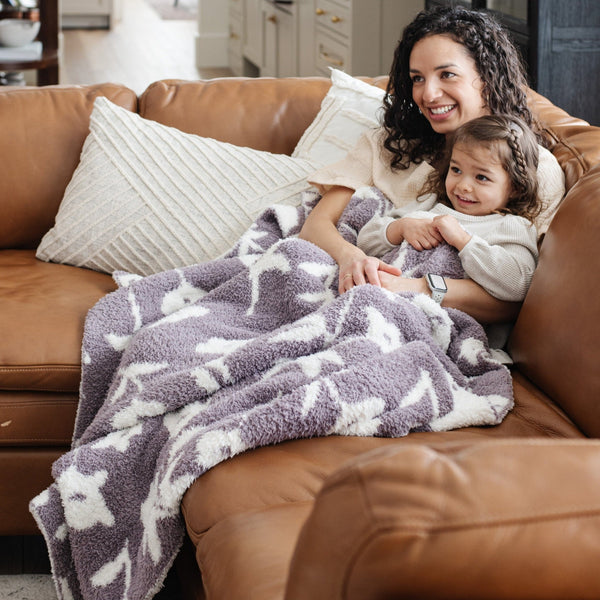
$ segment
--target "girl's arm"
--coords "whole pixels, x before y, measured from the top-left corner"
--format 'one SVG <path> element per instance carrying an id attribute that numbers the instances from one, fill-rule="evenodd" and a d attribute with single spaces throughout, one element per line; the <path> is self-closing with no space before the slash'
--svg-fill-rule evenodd
<path id="1" fill-rule="evenodd" d="M 529 288 L 537 263 L 538 254 L 537 243 L 537 231 L 531 223 L 522 218 L 512 215 L 503 216 L 500 223 L 494 226 L 493 230 L 486 234 L 472 235 L 465 230 L 453 215 L 439 215 L 433 220 L 446 242 L 458 249 L 460 259 L 465 272 L 469 278 L 475 281 L 494 297 L 504 301 L 515 302 L 523 301 Z"/>
<path id="2" fill-rule="evenodd" d="M 369 283 L 380 286 L 380 273 L 399 275 L 400 271 L 396 268 L 386 264 L 378 259 L 368 256 L 355 245 L 346 241 L 337 230 L 336 225 L 343 211 L 352 197 L 355 190 L 340 186 L 335 186 L 326 192 L 309 214 L 300 232 L 299 237 L 312 242 L 332 256 L 339 266 L 339 292 L 343 293 L 355 285 Z"/>

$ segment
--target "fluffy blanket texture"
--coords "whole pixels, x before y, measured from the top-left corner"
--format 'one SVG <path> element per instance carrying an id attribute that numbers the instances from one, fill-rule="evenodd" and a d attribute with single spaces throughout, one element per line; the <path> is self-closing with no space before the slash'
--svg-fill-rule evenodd
<path id="1" fill-rule="evenodd" d="M 157 592 L 182 543 L 184 529 L 179 507 L 183 494 L 196 478 L 218 463 L 246 450 L 295 438 L 333 435 L 402 437 L 412 431 L 437 430 L 499 423 L 512 406 L 512 386 L 508 369 L 492 358 L 481 325 L 460 311 L 443 309 L 424 294 L 394 294 L 371 285 L 358 286 L 340 297 L 337 293 L 337 266 L 327 253 L 295 236 L 317 197 L 308 193 L 300 207 L 274 206 L 264 212 L 224 258 L 146 277 L 116 272 L 119 289 L 98 302 L 87 317 L 83 342 L 81 394 L 72 449 L 53 465 L 54 484 L 30 502 L 32 511 L 45 536 L 60 599 L 147 599 Z M 456 252 L 447 245 L 419 253 L 403 245 L 387 258 L 413 277 L 430 271 L 460 278 L 462 271 Z M 386 210 L 388 201 L 370 187 L 357 192 L 340 220 L 340 232 L 351 241 L 367 219 Z"/>

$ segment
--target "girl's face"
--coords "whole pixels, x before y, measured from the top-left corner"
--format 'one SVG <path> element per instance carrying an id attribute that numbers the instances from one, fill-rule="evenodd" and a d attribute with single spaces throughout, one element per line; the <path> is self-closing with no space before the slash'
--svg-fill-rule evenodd
<path id="1" fill-rule="evenodd" d="M 482 95 L 483 84 L 477 70 L 476 63 L 463 46 L 445 35 L 431 35 L 420 40 L 415 44 L 411 52 L 409 62 L 413 100 L 426 118 L 435 132 L 446 135 L 453 132 L 462 124 L 477 117 L 490 114 L 484 102 Z"/>
<path id="2" fill-rule="evenodd" d="M 488 215 L 501 208 L 505 208 L 511 198 L 512 190 L 512 185 L 509 175 L 500 162 L 496 153 L 484 146 L 454 144 L 452 152 L 449 169 L 445 183 L 446 193 L 453 207 L 456 211 L 474 216 Z"/>

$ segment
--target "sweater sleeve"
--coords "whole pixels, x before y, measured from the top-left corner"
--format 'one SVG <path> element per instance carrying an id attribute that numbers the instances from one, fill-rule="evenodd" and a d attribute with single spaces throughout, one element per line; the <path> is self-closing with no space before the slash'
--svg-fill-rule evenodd
<path id="1" fill-rule="evenodd" d="M 494 232 L 493 238 L 488 241 L 475 234 L 459 254 L 465 273 L 493 296 L 501 300 L 510 301 L 522 301 L 527 292 L 538 261 L 537 230 L 523 218 L 506 216 Z"/>
<path id="2" fill-rule="evenodd" d="M 320 193 L 324 193 L 334 186 L 344 186 L 355 190 L 364 187 L 373 185 L 372 165 L 373 161 L 373 148 L 366 134 L 362 134 L 354 148 L 342 159 L 332 164 L 327 165 L 319 169 L 308 177 L 309 183 L 316 186 Z"/>
<path id="3" fill-rule="evenodd" d="M 364 225 L 358 233 L 357 241 L 357 245 L 365 254 L 379 258 L 396 246 L 389 242 L 386 233 L 387 228 L 395 219 L 390 215 L 385 216 L 373 218 Z"/>

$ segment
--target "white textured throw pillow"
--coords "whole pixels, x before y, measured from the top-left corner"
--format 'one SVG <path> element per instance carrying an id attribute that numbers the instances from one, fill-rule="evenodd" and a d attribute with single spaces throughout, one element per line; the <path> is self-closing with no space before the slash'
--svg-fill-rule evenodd
<path id="1" fill-rule="evenodd" d="M 310 189 L 306 178 L 316 167 L 308 161 L 237 146 L 185 133 L 146 119 L 115 105 L 102 96 L 95 101 L 90 120 L 90 133 L 85 141 L 78 166 L 66 190 L 57 215 L 55 225 L 44 237 L 37 251 L 37 257 L 43 260 L 85 267 L 109 273 L 120 270 L 146 275 L 215 258 L 229 249 L 263 209 L 274 203 L 298 204 L 302 190 Z"/>
<path id="2" fill-rule="evenodd" d="M 321 165 L 330 164 L 342 159 L 355 144 L 362 133 L 369 129 L 379 126 L 385 93 L 382 89 L 350 76 L 339 70 L 331 69 L 332 86 L 323 100 L 319 113 L 300 139 L 291 157 L 313 161 Z"/>

